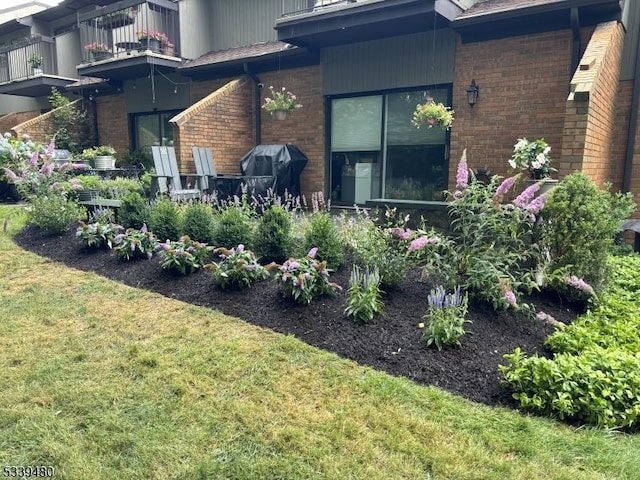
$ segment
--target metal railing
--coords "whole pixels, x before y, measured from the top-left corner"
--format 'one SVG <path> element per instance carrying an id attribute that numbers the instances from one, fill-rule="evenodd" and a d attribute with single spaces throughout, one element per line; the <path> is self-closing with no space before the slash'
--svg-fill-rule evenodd
<path id="1" fill-rule="evenodd" d="M 44 74 L 55 75 L 57 71 L 55 45 L 53 38 L 37 35 L 32 35 L 14 44 L 0 48 L 0 84 L 9 83 L 14 81 L 23 80 Z"/>
<path id="2" fill-rule="evenodd" d="M 362 0 L 283 0 L 283 17 L 290 17 L 305 13 L 324 11 L 333 8 L 354 3 Z"/>
<path id="3" fill-rule="evenodd" d="M 177 4 L 168 0 L 150 0 L 144 3 L 137 0 L 125 0 L 85 13 L 77 15 L 83 54 L 83 63 L 95 62 L 116 58 L 134 53 L 149 51 L 158 54 L 179 57 L 179 20 Z"/>

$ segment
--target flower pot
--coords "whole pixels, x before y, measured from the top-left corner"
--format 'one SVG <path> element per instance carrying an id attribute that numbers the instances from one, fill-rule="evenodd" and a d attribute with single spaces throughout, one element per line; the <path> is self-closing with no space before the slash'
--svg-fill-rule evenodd
<path id="1" fill-rule="evenodd" d="M 162 53 L 165 55 L 170 56 L 174 56 L 175 54 L 175 49 L 174 45 L 163 45 L 162 49 Z"/>
<path id="2" fill-rule="evenodd" d="M 94 61 L 101 61 L 109 59 L 111 57 L 111 53 L 106 51 L 96 51 L 91 53 Z"/>
<path id="3" fill-rule="evenodd" d="M 536 192 L 535 197 L 547 193 L 551 190 L 558 185 L 559 181 L 557 179 L 553 179 L 548 177 L 541 179 L 529 179 L 525 180 L 525 188 L 526 188 L 535 183 L 542 182 L 538 191 Z"/>
<path id="4" fill-rule="evenodd" d="M 288 111 L 277 109 L 279 110 L 275 110 L 271 111 L 271 114 L 274 119 L 281 121 L 286 119 L 288 115 Z"/>
<path id="5" fill-rule="evenodd" d="M 43 69 L 40 67 L 33 67 L 32 69 L 33 75 L 43 74 Z"/>
<path id="6" fill-rule="evenodd" d="M 98 169 L 111 169 L 115 168 L 115 157 L 111 156 L 96 156 L 95 161 L 94 159 L 95 168 Z"/>
<path id="7" fill-rule="evenodd" d="M 149 50 L 153 52 L 160 52 L 160 47 L 161 45 L 160 40 L 155 39 L 151 38 L 142 38 L 141 40 L 140 38 L 141 49 L 144 50 Z"/>

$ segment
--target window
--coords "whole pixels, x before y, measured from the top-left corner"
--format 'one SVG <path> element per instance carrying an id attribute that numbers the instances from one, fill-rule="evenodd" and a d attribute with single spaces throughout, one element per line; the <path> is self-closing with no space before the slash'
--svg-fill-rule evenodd
<path id="1" fill-rule="evenodd" d="M 138 114 L 133 114 L 134 142 L 134 150 L 141 150 L 150 154 L 150 147 L 154 145 L 162 145 L 163 139 L 167 142 L 173 142 L 173 130 L 169 120 L 179 112 L 179 110 L 174 111 L 170 111 Z"/>
<path id="2" fill-rule="evenodd" d="M 412 200 L 442 200 L 442 190 L 447 188 L 448 162 L 447 156 L 449 137 L 448 132 L 439 128 L 416 128 L 411 122 L 416 105 L 425 101 L 428 96 L 449 105 L 450 89 L 438 89 L 405 91 L 357 97 L 331 99 L 331 144 L 330 185 L 332 201 L 346 204 L 363 203 L 373 198 Z"/>

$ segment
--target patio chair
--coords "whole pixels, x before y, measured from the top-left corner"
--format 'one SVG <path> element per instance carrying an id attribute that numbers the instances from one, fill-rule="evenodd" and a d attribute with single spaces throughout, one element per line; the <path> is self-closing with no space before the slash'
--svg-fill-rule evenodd
<path id="1" fill-rule="evenodd" d="M 184 200 L 196 198 L 200 198 L 202 193 L 200 182 L 201 175 L 197 174 L 192 174 L 185 176 L 180 176 L 174 147 L 160 146 L 152 146 L 152 154 L 156 173 L 153 177 L 152 186 L 152 190 L 157 194 L 163 194 L 167 193 L 179 200 Z M 194 176 L 197 188 L 183 188 L 183 178 Z"/>
<path id="2" fill-rule="evenodd" d="M 220 197 L 227 197 L 235 194 L 239 194 L 240 185 L 243 183 L 247 185 L 249 193 L 255 193 L 264 195 L 269 188 L 275 191 L 276 183 L 276 177 L 272 175 L 249 176 L 245 175 L 219 175 L 216 171 L 211 149 L 206 147 L 192 147 L 192 153 L 197 172 L 202 176 L 203 187 L 203 191 L 210 193 L 217 190 Z"/>

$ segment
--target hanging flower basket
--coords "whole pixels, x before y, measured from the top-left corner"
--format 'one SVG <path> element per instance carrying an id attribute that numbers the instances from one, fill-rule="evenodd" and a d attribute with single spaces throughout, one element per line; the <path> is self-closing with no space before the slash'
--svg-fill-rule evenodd
<path id="1" fill-rule="evenodd" d="M 413 114 L 412 123 L 418 128 L 425 126 L 428 128 L 439 127 L 447 130 L 451 128 L 454 119 L 453 114 L 455 113 L 451 108 L 446 106 L 442 103 L 436 103 L 432 97 L 428 97 L 426 103 L 417 105 Z"/>
<path id="2" fill-rule="evenodd" d="M 286 87 L 282 87 L 281 90 L 275 90 L 273 86 L 270 86 L 271 97 L 265 97 L 265 102 L 262 106 L 266 111 L 270 112 L 273 118 L 277 120 L 285 120 L 287 117 L 289 112 L 302 107 L 302 104 L 298 103 L 297 97 L 286 89 Z"/>

